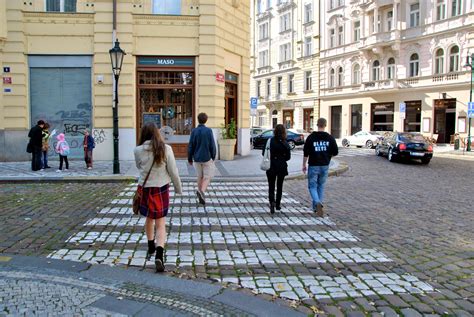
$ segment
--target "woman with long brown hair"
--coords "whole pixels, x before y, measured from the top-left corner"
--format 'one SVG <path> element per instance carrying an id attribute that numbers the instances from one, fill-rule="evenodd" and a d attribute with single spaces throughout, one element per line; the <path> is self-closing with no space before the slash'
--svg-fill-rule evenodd
<path id="1" fill-rule="evenodd" d="M 148 243 L 147 260 L 149 260 L 154 253 L 155 255 L 155 264 L 157 272 L 163 272 L 165 268 L 164 265 L 164 251 L 166 239 L 166 227 L 165 218 L 168 212 L 169 204 L 169 185 L 172 180 L 176 194 L 182 194 L 182 188 L 174 155 L 171 146 L 164 143 L 159 131 L 154 123 L 146 123 L 141 130 L 139 144 L 134 150 L 135 159 L 136 165 L 140 173 L 138 184 L 138 191 L 142 191 L 142 199 L 139 210 L 141 215 L 146 217 L 145 227 Z"/>
<path id="2" fill-rule="evenodd" d="M 274 135 L 270 140 L 270 169 L 266 171 L 268 183 L 269 191 L 270 213 L 273 214 L 277 208 L 277 210 L 281 210 L 281 203 L 283 184 L 285 176 L 288 175 L 288 167 L 287 162 L 291 157 L 291 151 L 286 139 L 287 135 L 285 127 L 281 124 L 277 124 L 274 130 Z M 276 200 L 275 197 L 275 180 L 276 182 Z M 264 156 L 265 147 L 262 152 Z"/>

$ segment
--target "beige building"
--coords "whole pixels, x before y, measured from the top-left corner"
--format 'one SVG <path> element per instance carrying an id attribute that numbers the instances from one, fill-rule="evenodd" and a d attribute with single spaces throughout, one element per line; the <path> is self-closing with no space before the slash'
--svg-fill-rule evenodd
<path id="1" fill-rule="evenodd" d="M 283 123 L 287 128 L 302 129 L 309 131 L 314 128 L 314 119 L 318 117 L 319 101 L 319 0 L 254 0 L 251 8 L 252 24 L 251 69 L 251 96 L 258 98 L 257 108 L 253 111 L 252 125 L 267 128 L 273 128 L 276 124 Z"/>
<path id="2" fill-rule="evenodd" d="M 419 1 L 415 0 L 375 1 L 335 1 L 322 1 L 321 12 L 324 17 L 321 21 L 321 77 L 320 82 L 321 116 L 328 118 L 330 131 L 337 139 L 361 131 L 413 131 L 437 138 L 437 143 L 449 143 L 457 133 L 466 138 L 468 129 L 467 106 L 469 99 L 471 73 L 469 68 L 464 67 L 468 55 L 474 53 L 473 31 L 474 9 L 472 1 L 456 0 Z"/>
<path id="3" fill-rule="evenodd" d="M 238 143 L 236 151 L 245 156 L 249 151 L 249 44 L 250 39 L 249 0 L 116 0 L 116 32 L 113 32 L 114 0 L 46 0 L 12 1 L 0 0 L 0 62 L 3 72 L 3 83 L 0 95 L 0 161 L 22 160 L 29 158 L 25 152 L 28 130 L 40 119 L 47 120 L 58 132 L 65 132 L 71 146 L 73 156 L 81 157 L 82 130 L 90 127 L 96 140 L 95 159 L 111 160 L 113 153 L 112 124 L 113 82 L 109 52 L 115 39 L 120 40 L 120 46 L 126 53 L 119 81 L 119 115 L 120 159 L 133 159 L 133 151 L 142 123 L 153 120 L 170 132 L 166 141 L 173 146 L 176 154 L 181 157 L 185 156 L 190 130 L 197 125 L 197 114 L 203 111 L 209 114 L 208 124 L 219 138 L 221 125 L 235 118 L 238 129 Z"/>

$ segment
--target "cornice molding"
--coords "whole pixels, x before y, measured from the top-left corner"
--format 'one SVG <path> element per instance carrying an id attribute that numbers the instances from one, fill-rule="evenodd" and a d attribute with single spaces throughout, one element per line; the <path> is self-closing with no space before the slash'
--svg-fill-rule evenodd
<path id="1" fill-rule="evenodd" d="M 23 14 L 25 18 L 31 17 L 52 18 L 65 18 L 84 19 L 93 19 L 95 14 L 96 13 L 72 13 L 50 12 L 42 12 L 24 11 Z"/>
<path id="2" fill-rule="evenodd" d="M 165 15 L 145 14 L 132 14 L 133 18 L 136 20 L 146 20 L 167 21 L 192 21 L 199 22 L 199 16 L 195 16 L 187 15 L 183 16 L 183 15 L 178 16 L 172 15 Z"/>

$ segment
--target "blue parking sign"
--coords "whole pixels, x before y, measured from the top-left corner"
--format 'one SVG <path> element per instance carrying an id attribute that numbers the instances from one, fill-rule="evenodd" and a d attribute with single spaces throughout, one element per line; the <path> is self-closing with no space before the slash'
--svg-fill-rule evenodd
<path id="1" fill-rule="evenodd" d="M 254 97 L 251 97 L 250 99 L 251 109 L 256 109 L 257 107 L 258 102 L 258 98 Z"/>
<path id="2" fill-rule="evenodd" d="M 468 117 L 470 118 L 474 118 L 474 102 L 468 102 Z"/>

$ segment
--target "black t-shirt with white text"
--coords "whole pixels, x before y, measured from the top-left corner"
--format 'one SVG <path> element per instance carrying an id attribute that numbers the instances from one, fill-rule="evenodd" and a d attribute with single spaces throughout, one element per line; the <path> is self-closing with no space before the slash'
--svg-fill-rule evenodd
<path id="1" fill-rule="evenodd" d="M 309 158 L 308 162 L 309 166 L 324 166 L 329 165 L 330 161 L 332 157 L 338 155 L 338 149 L 337 144 L 335 140 L 331 135 L 326 132 L 315 131 L 310 134 L 307 138 L 304 145 L 304 156 Z"/>

